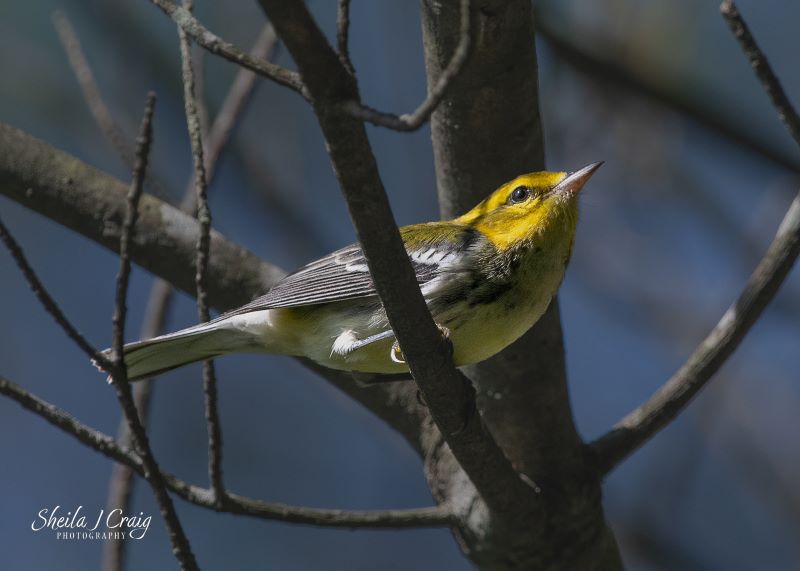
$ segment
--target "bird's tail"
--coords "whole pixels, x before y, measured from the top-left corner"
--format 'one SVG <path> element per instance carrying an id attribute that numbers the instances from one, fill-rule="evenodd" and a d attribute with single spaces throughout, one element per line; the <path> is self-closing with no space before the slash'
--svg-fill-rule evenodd
<path id="1" fill-rule="evenodd" d="M 136 380 L 160 374 L 188 364 L 230 353 L 259 351 L 260 347 L 256 336 L 245 328 L 240 327 L 235 318 L 228 318 L 200 324 L 172 333 L 146 340 L 129 343 L 124 346 L 123 352 L 129 380 Z M 111 357 L 111 348 L 103 352 L 104 356 Z"/>

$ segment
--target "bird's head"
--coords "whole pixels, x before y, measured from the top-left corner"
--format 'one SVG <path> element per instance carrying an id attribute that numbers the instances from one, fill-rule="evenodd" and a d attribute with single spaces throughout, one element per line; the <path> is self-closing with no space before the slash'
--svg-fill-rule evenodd
<path id="1" fill-rule="evenodd" d="M 538 172 L 522 175 L 504 184 L 491 195 L 471 210 L 457 219 L 458 222 L 470 225 L 480 231 L 501 251 L 527 243 L 538 236 L 555 232 L 557 236 L 572 237 L 577 223 L 577 197 L 583 186 L 603 162 L 597 162 L 572 173 L 560 172 Z"/>

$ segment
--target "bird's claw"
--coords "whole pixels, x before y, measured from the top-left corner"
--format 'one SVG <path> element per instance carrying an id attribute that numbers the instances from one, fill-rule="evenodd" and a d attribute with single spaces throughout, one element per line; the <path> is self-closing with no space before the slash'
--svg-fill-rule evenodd
<path id="1" fill-rule="evenodd" d="M 390 357 L 393 362 L 400 364 L 405 364 L 406 361 L 399 344 L 395 339 L 390 351 Z M 436 326 L 439 330 L 443 339 L 448 341 L 447 345 L 452 353 L 452 343 L 449 342 L 450 337 L 450 332 L 449 328 L 437 323 Z"/>

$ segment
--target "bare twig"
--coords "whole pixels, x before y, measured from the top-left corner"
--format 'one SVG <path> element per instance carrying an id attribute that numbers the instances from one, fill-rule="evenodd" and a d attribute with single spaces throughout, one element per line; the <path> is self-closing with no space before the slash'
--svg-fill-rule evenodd
<path id="1" fill-rule="evenodd" d="M 780 118 L 784 123 L 795 142 L 800 146 L 800 117 L 787 96 L 771 65 L 755 41 L 748 27 L 742 18 L 733 0 L 724 0 L 720 7 L 721 12 L 744 52 L 749 61 L 751 66 L 777 111 Z"/>
<path id="2" fill-rule="evenodd" d="M 147 98 L 144 114 L 137 142 L 132 181 L 127 196 L 127 201 L 125 217 L 123 221 L 120 239 L 120 265 L 116 282 L 115 308 L 112 320 L 113 328 L 112 334 L 113 368 L 109 373 L 114 373 L 124 368 L 124 331 L 126 319 L 127 307 L 126 302 L 131 268 L 130 249 L 138 213 L 139 202 L 142 194 L 152 140 L 152 121 L 155 104 L 155 93 L 149 92 Z"/>
<path id="3" fill-rule="evenodd" d="M 426 98 L 412 113 L 400 115 L 380 111 L 367 106 L 355 99 L 343 101 L 339 109 L 357 118 L 375 125 L 399 131 L 413 131 L 419 129 L 429 118 L 444 97 L 453 81 L 467 62 L 471 45 L 471 27 L 470 0 L 461 0 L 462 21 L 459 42 L 447 67 L 441 75 L 438 82 L 430 90 Z M 215 54 L 247 68 L 280 84 L 288 87 L 308 98 L 308 92 L 303 79 L 298 74 L 266 61 L 249 56 L 239 48 L 208 31 L 185 7 L 176 5 L 168 0 L 150 0 L 158 7 L 173 19 L 179 27 L 200 45 Z"/>
<path id="4" fill-rule="evenodd" d="M 134 152 L 122 130 L 114 119 L 100 92 L 90 65 L 84 54 L 78 37 L 72 25 L 66 15 L 60 11 L 55 11 L 52 16 L 54 24 L 67 56 L 71 67 L 81 89 L 85 101 L 90 112 L 105 138 L 110 144 L 124 165 L 131 171 L 134 166 Z M 154 193 L 160 196 L 167 196 L 162 184 L 150 168 L 147 177 L 147 182 L 152 186 Z"/>
<path id="5" fill-rule="evenodd" d="M 52 297 L 47 291 L 28 262 L 21 248 L 0 219 L 0 238 L 4 243 L 29 284 L 32 290 L 47 312 L 51 314 L 57 323 L 72 340 L 94 361 L 105 370 L 111 369 L 112 363 L 100 353 L 83 337 L 66 317 Z"/>
<path id="6" fill-rule="evenodd" d="M 209 254 L 211 221 L 211 216 L 207 198 L 207 188 L 202 130 L 197 110 L 194 71 L 188 34 L 180 27 L 178 31 L 182 64 L 185 110 L 194 166 L 194 183 L 197 200 L 197 218 L 200 230 L 197 245 L 197 256 L 195 281 L 198 314 L 200 322 L 207 322 L 210 318 L 205 285 Z M 224 502 L 225 492 L 222 476 L 222 438 L 218 407 L 218 398 L 217 383 L 213 361 L 209 359 L 203 363 L 203 383 L 208 434 L 208 468 L 211 487 L 218 502 Z M 188 1 L 183 4 L 191 12 L 192 3 Z"/>
<path id="7" fill-rule="evenodd" d="M 447 527 L 455 520 L 452 512 L 445 506 L 379 511 L 356 511 L 302 507 L 261 501 L 236 494 L 230 492 L 223 507 L 217 505 L 210 491 L 187 483 L 167 473 L 162 473 L 163 481 L 168 488 L 190 503 L 202 507 L 226 513 L 234 513 L 266 520 L 274 520 L 292 523 L 332 527 L 389 529 L 431 527 Z M 111 437 L 83 424 L 54 405 L 46 402 L 4 378 L 0 377 L 0 392 L 94 450 L 119 463 L 126 465 L 140 475 L 145 475 L 144 461 L 132 450 L 119 444 Z"/>
<path id="8" fill-rule="evenodd" d="M 345 68 L 353 75 L 355 71 L 350 57 L 349 48 L 350 4 L 350 0 L 338 0 L 337 19 L 337 47 L 340 61 Z"/>
<path id="9" fill-rule="evenodd" d="M 209 130 L 204 154 L 207 180 L 210 189 L 216 172 L 216 165 L 244 111 L 254 88 L 256 75 L 245 68 L 240 68 Z M 151 289 L 139 338 L 148 339 L 163 333 L 165 317 L 172 300 L 173 288 L 168 282 L 157 278 Z M 133 483 L 133 470 L 127 465 L 115 464 L 110 478 L 107 502 L 108 510 L 121 509 L 127 514 Z M 103 557 L 103 570 L 121 570 L 126 542 L 123 540 L 105 542 Z M 152 379 L 145 379 L 135 384 L 133 391 L 137 410 L 145 427 L 152 390 Z M 277 42 L 272 25 L 267 25 L 256 41 L 251 51 L 254 57 L 269 58 Z M 181 204 L 181 210 L 188 213 L 196 210 L 197 196 L 194 189 L 194 174 L 189 179 Z M 117 438 L 123 445 L 130 446 L 130 433 L 124 418 L 120 423 Z"/>
<path id="10" fill-rule="evenodd" d="M 173 288 L 169 283 L 157 277 L 150 292 L 140 333 L 140 338 L 145 339 L 155 337 L 163 332 L 168 309 L 173 298 Z M 127 514 L 133 488 L 133 470 L 127 465 L 115 463 L 112 468 L 106 502 L 107 513 L 115 509 L 120 509 Z M 125 539 L 115 539 L 104 542 L 101 568 L 107 571 L 116 571 L 122 569 L 126 543 Z M 152 379 L 144 379 L 133 386 L 134 404 L 144 427 L 147 426 L 153 386 Z M 130 430 L 124 417 L 120 421 L 117 433 L 117 442 L 128 449 L 132 444 Z"/>
<path id="11" fill-rule="evenodd" d="M 53 22 L 79 85 L 82 91 L 89 110 L 106 138 L 128 169 L 133 169 L 133 150 L 115 121 L 102 96 L 95 80 L 94 75 L 81 47 L 80 42 L 74 29 L 69 20 L 63 12 L 57 11 L 52 14 Z"/>
<path id="12" fill-rule="evenodd" d="M 671 87 L 683 84 L 676 80 L 656 83 L 647 79 L 613 58 L 605 58 L 592 51 L 583 49 L 571 36 L 539 16 L 536 20 L 537 35 L 545 40 L 548 46 L 553 49 L 555 56 L 569 64 L 577 71 L 587 76 L 597 84 L 604 87 L 609 85 L 618 86 L 624 90 L 632 92 L 662 106 L 674 110 L 714 133 L 769 160 L 782 167 L 794 172 L 800 172 L 800 161 L 755 139 L 748 131 L 725 117 L 716 109 L 703 105 L 688 95 L 689 90 Z"/>
<path id="13" fill-rule="evenodd" d="M 599 469 L 605 475 L 673 419 L 703 387 L 735 350 L 777 292 L 800 253 L 800 192 L 792 202 L 767 252 L 751 275 L 739 297 L 685 363 L 649 400 L 625 417 L 606 434 L 589 445 L 597 454 Z M 794 126 L 798 124 L 796 112 L 786 97 L 783 92 L 777 77 L 773 74 L 765 56 L 748 33 L 733 3 L 725 0 L 720 8 L 726 18 L 733 18 L 732 26 L 755 70 L 789 129 L 795 135 Z"/>
<path id="14" fill-rule="evenodd" d="M 124 362 L 123 350 L 127 292 L 131 265 L 129 250 L 138 213 L 138 204 L 142 193 L 152 135 L 152 118 L 156 96 L 151 92 L 148 96 L 136 150 L 133 178 L 128 195 L 128 203 L 120 243 L 120 267 L 117 280 L 115 308 L 113 320 L 113 367 L 109 370 L 118 399 L 130 429 L 132 442 L 140 457 L 144 476 L 150 484 L 167 528 L 174 554 L 183 569 L 199 569 L 171 499 L 167 492 L 162 474 L 150 447 L 148 437 L 138 415 Z"/>
<path id="15" fill-rule="evenodd" d="M 177 5 L 169 0 L 150 0 L 166 14 L 189 36 L 199 45 L 211 52 L 248 69 L 277 83 L 305 95 L 305 89 L 299 74 L 268 61 L 250 56 L 239 48 L 215 35 L 204 27 L 191 13 L 186 7 Z"/>
<path id="16" fill-rule="evenodd" d="M 616 424 L 612 430 L 591 444 L 599 459 L 599 467 L 602 473 L 607 473 L 675 418 L 688 403 L 705 385 L 734 351 L 776 293 L 800 253 L 800 194 L 792 203 L 778 230 L 776 236 L 765 255 L 751 276 L 739 297 L 686 362 L 650 399 Z"/>
<path id="17" fill-rule="evenodd" d="M 81 423 L 72 416 L 55 405 L 45 401 L 0 375 L 0 393 L 15 401 L 23 407 L 74 437 L 81 443 L 111 459 L 120 463 L 133 466 L 136 471 L 141 473 L 142 468 L 141 461 L 132 449 L 118 445 L 115 439 Z"/>
<path id="18" fill-rule="evenodd" d="M 226 147 L 253 92 L 255 84 L 256 74 L 246 68 L 240 68 L 208 132 L 207 139 L 204 143 L 204 155 L 207 186 L 211 186 L 216 174 L 216 167 L 222 153 Z M 277 44 L 277 37 L 273 27 L 268 24 L 258 37 L 250 52 L 253 57 L 261 59 L 270 59 Z M 194 190 L 194 174 L 188 182 L 181 206 L 182 211 L 189 212 L 194 211 L 197 196 Z"/>
<path id="19" fill-rule="evenodd" d="M 414 131 L 421 127 L 430 117 L 442 100 L 450 87 L 467 62 L 472 43 L 470 0 L 460 0 L 461 22 L 459 37 L 459 41 L 447 66 L 442 72 L 437 82 L 430 90 L 425 100 L 410 114 L 397 115 L 376 110 L 367 106 L 356 100 L 350 100 L 344 103 L 344 109 L 355 117 L 376 125 L 399 131 Z"/>

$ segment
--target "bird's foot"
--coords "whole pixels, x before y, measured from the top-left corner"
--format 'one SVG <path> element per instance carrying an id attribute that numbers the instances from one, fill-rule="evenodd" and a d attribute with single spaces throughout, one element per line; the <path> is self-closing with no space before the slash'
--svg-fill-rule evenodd
<path id="1" fill-rule="evenodd" d="M 390 357 L 393 362 L 401 364 L 407 363 L 400 347 L 399 343 L 395 340 L 391 348 L 390 353 Z M 439 330 L 441 334 L 443 339 L 449 340 L 450 336 L 450 332 L 449 328 L 437 323 L 436 325 Z M 448 343 L 449 346 L 452 347 L 452 345 Z"/>

